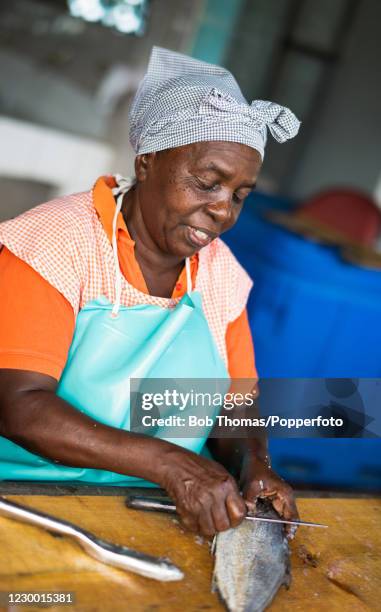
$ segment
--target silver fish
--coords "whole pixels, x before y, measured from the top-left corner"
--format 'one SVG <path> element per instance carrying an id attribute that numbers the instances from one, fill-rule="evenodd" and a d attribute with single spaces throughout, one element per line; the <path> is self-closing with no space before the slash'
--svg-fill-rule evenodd
<path id="1" fill-rule="evenodd" d="M 270 604 L 281 585 L 289 586 L 291 579 L 289 549 L 282 524 L 244 520 L 238 527 L 220 533 L 216 536 L 214 544 L 215 562 L 212 586 L 213 590 L 217 591 L 227 608 L 231 612 L 262 612 Z M 273 518 L 280 518 L 268 501 L 258 500 L 255 515 Z"/>

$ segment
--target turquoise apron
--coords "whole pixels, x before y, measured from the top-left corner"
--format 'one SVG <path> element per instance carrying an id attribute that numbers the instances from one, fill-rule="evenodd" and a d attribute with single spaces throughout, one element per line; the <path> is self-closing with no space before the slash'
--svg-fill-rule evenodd
<path id="1" fill-rule="evenodd" d="M 130 399 L 130 379 L 170 379 L 172 390 L 177 383 L 181 388 L 183 379 L 209 379 L 215 392 L 223 393 L 229 387 L 227 370 L 214 341 L 202 308 L 201 294 L 191 289 L 190 262 L 186 259 L 187 283 L 187 293 L 173 309 L 144 304 L 131 307 L 121 306 L 121 275 L 117 253 L 116 234 L 116 220 L 122 204 L 124 194 L 131 184 L 118 179 L 120 184 L 114 194 L 118 196 L 113 225 L 113 248 L 116 273 L 116 299 L 114 304 L 102 296 L 86 304 L 78 314 L 75 330 L 66 365 L 57 389 L 57 394 L 82 412 L 99 422 L 129 431 L 131 410 Z M 7 439 L 0 437 L 0 480 L 68 481 L 98 484 L 145 486 L 151 484 L 137 478 L 101 470 L 63 466 L 29 452 Z M 210 424 L 197 431 L 197 437 L 176 437 L 173 428 L 160 427 L 153 430 L 153 435 L 172 442 L 197 453 L 202 451 L 212 426 Z M 180 415 L 177 406 L 166 410 L 165 416 Z M 208 413 L 212 421 L 219 410 L 217 406 L 212 413 Z"/>

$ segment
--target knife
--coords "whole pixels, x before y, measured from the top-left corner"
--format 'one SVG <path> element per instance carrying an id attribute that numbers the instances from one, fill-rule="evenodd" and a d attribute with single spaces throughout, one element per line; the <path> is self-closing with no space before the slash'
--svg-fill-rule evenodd
<path id="1" fill-rule="evenodd" d="M 154 511 L 172 514 L 176 514 L 176 507 L 171 500 L 161 497 L 154 497 L 135 495 L 131 495 L 127 497 L 125 504 L 128 508 L 149 511 Z M 317 523 L 298 520 L 290 520 L 264 517 L 247 515 L 245 518 L 246 520 L 267 522 L 285 524 L 297 526 L 302 526 L 326 528 L 329 526 L 328 525 Z"/>
<path id="2" fill-rule="evenodd" d="M 103 540 L 93 534 L 70 522 L 12 501 L 0 496 L 0 515 L 12 519 L 37 526 L 47 530 L 69 536 L 75 539 L 88 554 L 103 563 L 127 570 L 160 581 L 174 581 L 181 580 L 184 576 L 183 572 L 167 559 L 156 557 L 122 546 Z"/>

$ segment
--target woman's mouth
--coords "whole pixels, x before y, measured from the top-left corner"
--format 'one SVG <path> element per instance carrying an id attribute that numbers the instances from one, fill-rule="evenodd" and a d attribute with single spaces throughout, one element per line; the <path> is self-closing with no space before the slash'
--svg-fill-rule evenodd
<path id="1" fill-rule="evenodd" d="M 216 235 L 210 233 L 204 230 L 190 226 L 186 226 L 186 233 L 188 241 L 194 246 L 200 248 L 208 245 L 216 236 Z"/>

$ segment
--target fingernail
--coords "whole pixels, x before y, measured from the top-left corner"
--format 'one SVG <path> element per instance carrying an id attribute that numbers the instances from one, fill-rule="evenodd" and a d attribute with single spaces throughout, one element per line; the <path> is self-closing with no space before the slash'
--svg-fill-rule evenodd
<path id="1" fill-rule="evenodd" d="M 294 539 L 297 530 L 297 526 L 290 526 L 288 531 L 286 535 L 287 539 L 291 540 Z"/>

